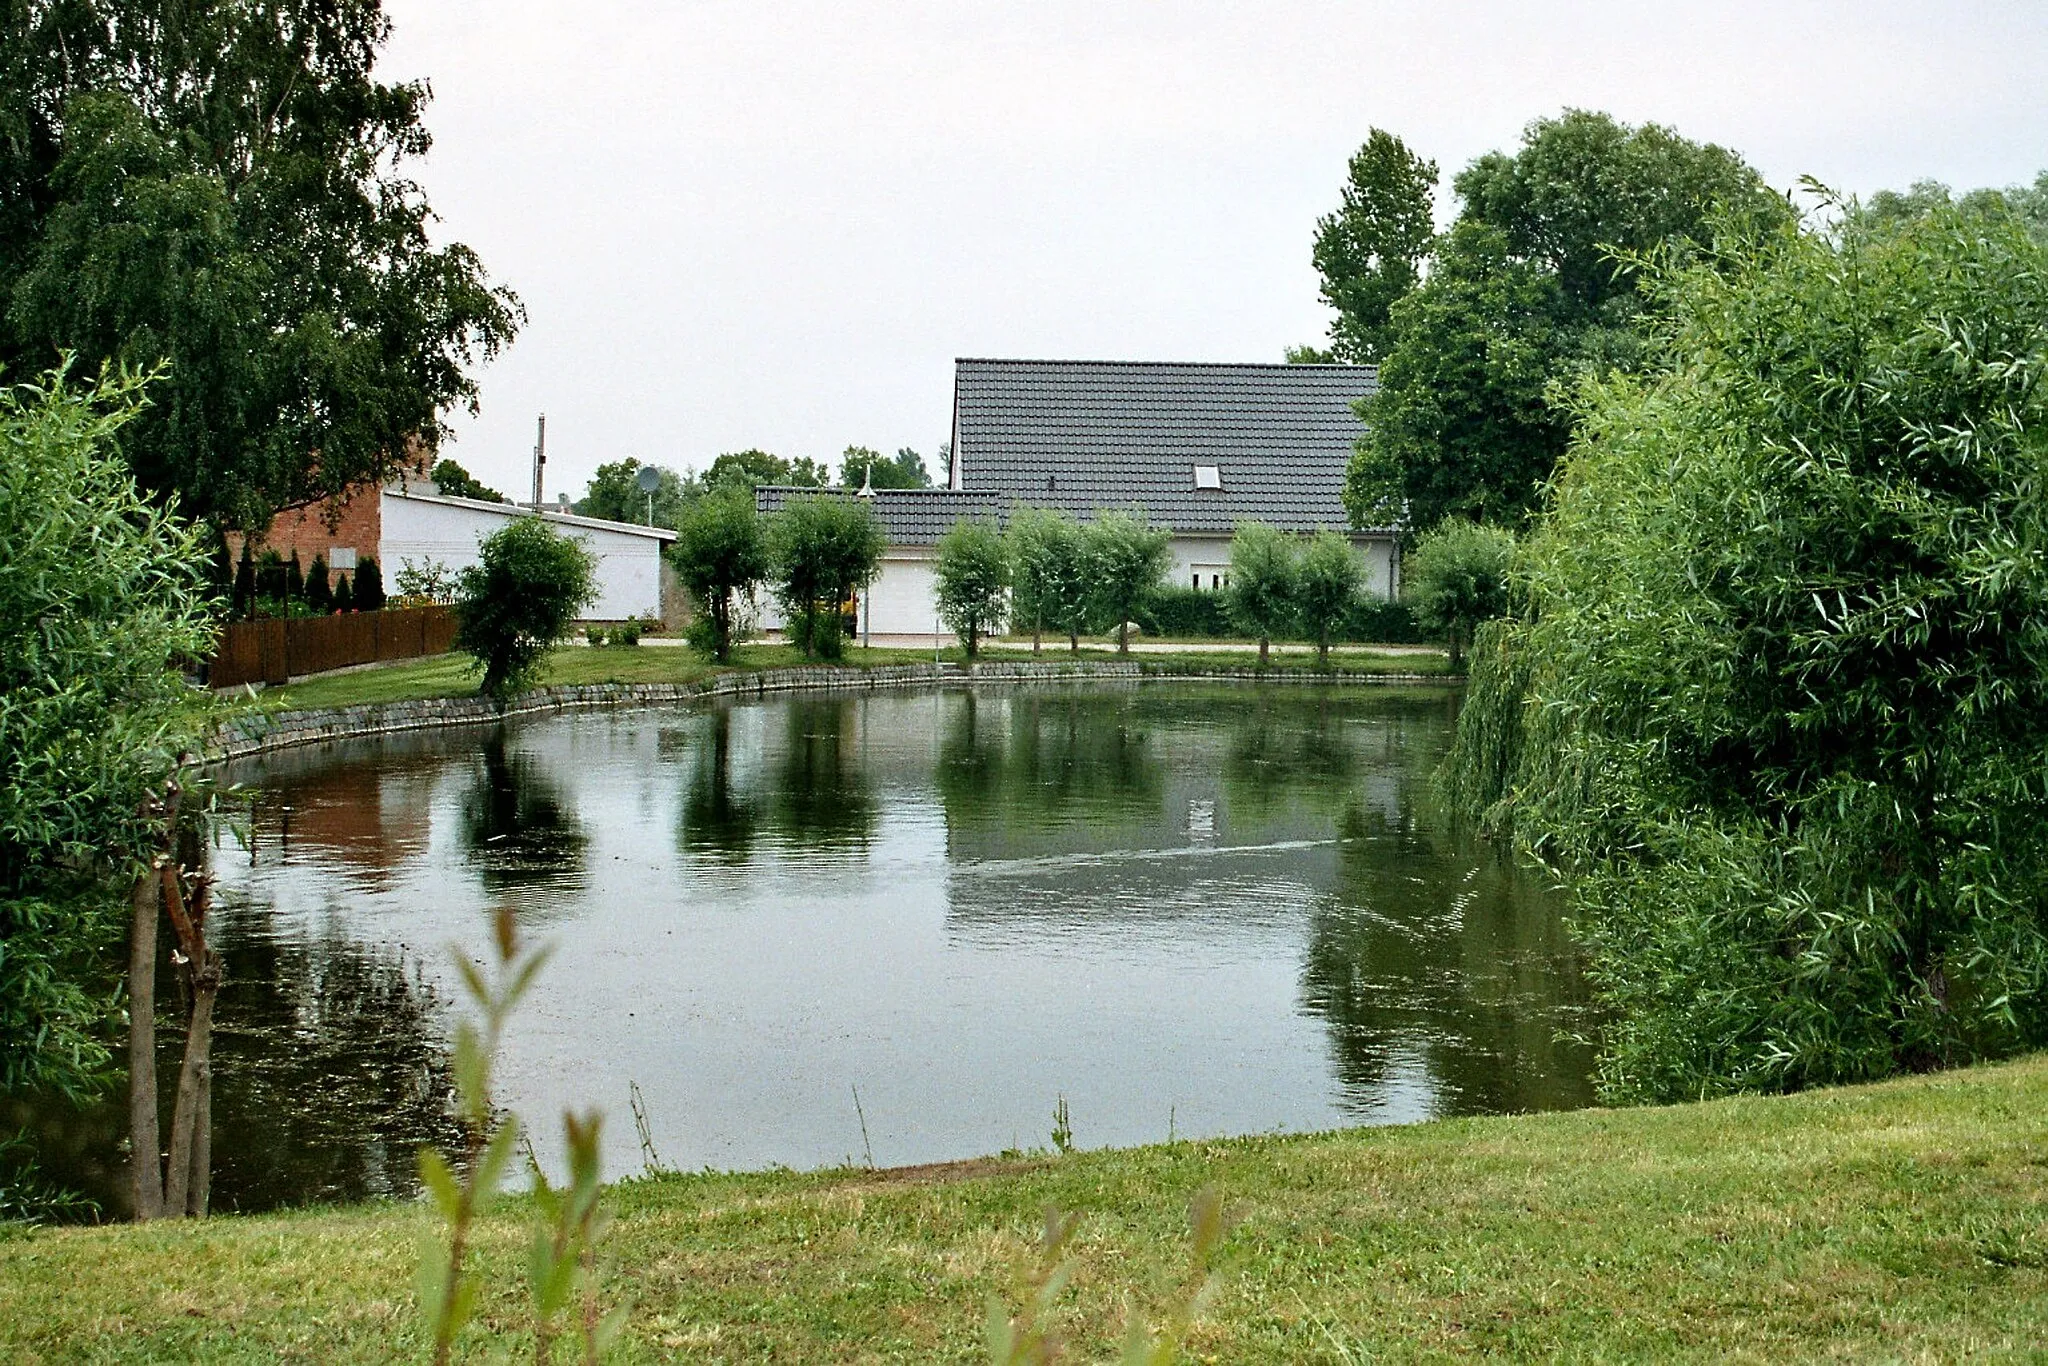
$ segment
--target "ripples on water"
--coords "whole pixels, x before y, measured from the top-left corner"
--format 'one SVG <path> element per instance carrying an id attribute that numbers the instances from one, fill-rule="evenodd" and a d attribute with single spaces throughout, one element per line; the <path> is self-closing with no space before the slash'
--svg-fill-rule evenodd
<path id="1" fill-rule="evenodd" d="M 687 710 L 590 713 L 283 753 L 230 774 L 256 791 L 251 845 L 220 847 L 222 936 L 230 971 L 216 1052 L 217 1197 L 224 1208 L 411 1191 L 414 1147 L 448 1135 L 449 945 L 484 946 L 492 910 L 505 904 L 556 953 L 509 1035 L 499 1101 L 531 1121 L 545 1162 L 564 1105 L 608 1110 L 609 1171 L 637 1169 L 641 1156 L 624 1103 L 630 1081 L 644 1091 L 659 1155 L 675 1167 L 816 1166 L 862 1155 L 851 1089 L 858 1086 L 876 1162 L 908 1164 L 1046 1144 L 1055 1096 L 1066 1095 L 1082 1146 L 1341 1125 L 1585 1104 L 1586 1054 L 1559 1040 L 1581 998 L 1555 904 L 1529 875 L 1448 835 L 1429 810 L 1428 777 L 1449 740 L 1456 695 L 1438 690 L 1144 686 L 791 697 Z"/>

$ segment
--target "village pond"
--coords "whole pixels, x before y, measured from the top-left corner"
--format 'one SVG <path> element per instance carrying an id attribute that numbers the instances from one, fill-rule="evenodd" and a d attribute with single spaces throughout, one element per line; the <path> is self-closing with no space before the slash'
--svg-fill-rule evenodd
<path id="1" fill-rule="evenodd" d="M 564 1106 L 604 1109 L 610 1175 L 644 1165 L 628 1096 L 638 1086 L 655 1155 L 679 1169 L 918 1163 L 1048 1145 L 1056 1100 L 1065 1097 L 1075 1144 L 1093 1146 L 1584 1105 L 1591 1099 L 1576 965 L 1555 899 L 1534 875 L 1448 831 L 1432 811 L 1428 779 L 1449 741 L 1458 695 L 1446 689 L 1149 684 L 794 695 L 694 708 L 577 713 L 284 752 L 227 771 L 255 796 L 248 839 L 218 844 L 218 932 L 229 966 L 216 1043 L 216 1202 L 227 1209 L 411 1192 L 417 1145 L 450 1138 L 447 1043 L 455 1010 L 454 945 L 482 958 L 498 906 L 554 953 L 508 1033 L 497 1101 L 529 1123 L 541 1161 L 551 1165 Z"/>

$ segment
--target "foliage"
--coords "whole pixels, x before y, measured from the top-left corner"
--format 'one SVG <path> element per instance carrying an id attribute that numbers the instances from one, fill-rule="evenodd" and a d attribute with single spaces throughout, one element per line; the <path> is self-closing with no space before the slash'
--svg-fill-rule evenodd
<path id="1" fill-rule="evenodd" d="M 417 562 L 408 557 L 403 559 L 394 581 L 400 597 L 410 603 L 446 603 L 454 600 L 459 592 L 459 577 L 456 572 L 440 561 L 430 558 Z"/>
<path id="2" fill-rule="evenodd" d="M 935 566 L 937 610 L 942 621 L 962 642 L 968 659 L 976 657 L 982 636 L 998 633 L 1006 614 L 1012 571 L 1009 548 L 999 527 L 990 520 L 962 518 L 938 540 Z"/>
<path id="3" fill-rule="evenodd" d="M 305 600 L 309 608 L 317 613 L 325 614 L 331 610 L 333 595 L 328 566 L 324 554 L 316 554 L 306 576 L 305 583 Z"/>
<path id="4" fill-rule="evenodd" d="M 720 663 L 730 661 L 733 646 L 743 637 L 743 611 L 755 587 L 768 577 L 772 567 L 766 534 L 749 492 L 730 487 L 699 500 L 682 518 L 670 557 L 679 577 L 700 610 L 690 629 L 690 642 L 701 652 Z"/>
<path id="5" fill-rule="evenodd" d="M 1361 594 L 1343 625 L 1341 638 L 1350 642 L 1393 644 L 1415 644 L 1423 642 L 1424 637 L 1409 605 L 1398 600 L 1392 601 L 1370 594 Z"/>
<path id="6" fill-rule="evenodd" d="M 1379 363 L 1391 346 L 1390 309 L 1418 285 L 1421 265 L 1434 235 L 1433 198 L 1438 176 L 1437 165 L 1414 154 L 1398 136 L 1373 127 L 1364 145 L 1351 157 L 1339 209 L 1317 222 L 1312 261 L 1322 280 L 1321 299 L 1336 312 L 1327 359 L 1352 363 Z M 1288 357 L 1297 364 L 1326 358 L 1304 350 Z"/>
<path id="7" fill-rule="evenodd" d="M 294 548 L 286 564 L 284 587 L 284 597 L 287 602 L 295 604 L 304 601 L 304 577 L 296 548 Z"/>
<path id="8" fill-rule="evenodd" d="M 2048 744 L 2048 503 L 2039 492 L 2048 423 L 2048 254 L 2018 222 L 1939 205 L 1909 222 L 1872 226 L 1852 212 L 1832 231 L 1766 230 L 1651 278 L 1668 318 L 1654 371 L 1585 382 L 1582 426 L 1546 516 L 1518 556 L 1528 610 L 1486 629 L 1449 782 L 1465 807 L 1512 827 L 1523 844 L 1572 876 L 1595 979 L 1608 1011 L 1602 1079 L 1610 1097 L 1672 1099 L 1747 1087 L 1800 1087 L 1962 1062 L 2048 1042 L 2048 798 L 2041 781 Z"/>
<path id="9" fill-rule="evenodd" d="M 637 458 L 628 457 L 622 460 L 600 465 L 586 487 L 585 495 L 574 504 L 574 511 L 583 516 L 638 525 L 649 522 L 650 498 L 639 488 L 638 477 L 644 466 Z M 676 530 L 701 491 L 698 481 L 661 466 L 653 466 L 660 478 L 651 500 L 652 525 Z"/>
<path id="10" fill-rule="evenodd" d="M 253 610 L 256 593 L 255 567 L 251 552 L 250 539 L 244 538 L 232 585 L 230 615 L 233 620 L 245 619 Z"/>
<path id="11" fill-rule="evenodd" d="M 1304 636 L 1317 645 L 1319 665 L 1327 667 L 1329 647 L 1360 599 L 1364 570 L 1359 555 L 1345 536 L 1328 530 L 1317 533 L 1301 552 L 1294 579 L 1293 616 Z"/>
<path id="12" fill-rule="evenodd" d="M 458 953 L 455 962 L 482 1023 L 465 1017 L 457 1023 L 453 1055 L 457 1107 L 466 1138 L 460 1171 L 431 1146 L 420 1150 L 417 1163 L 422 1182 L 447 1230 L 447 1251 L 442 1255 L 430 1242 L 420 1262 L 417 1287 L 437 1366 L 449 1360 L 454 1344 L 474 1312 L 482 1280 L 466 1263 L 475 1222 L 488 1212 L 517 1149 L 519 1129 L 516 1120 L 500 1120 L 491 1101 L 492 1079 L 500 1040 L 511 1013 L 546 960 L 547 951 L 521 948 L 512 908 L 503 905 L 495 917 L 495 971 L 491 980 L 467 957 Z M 521 519 L 506 528 L 541 525 L 537 519 Z"/>
<path id="13" fill-rule="evenodd" d="M 882 531 L 862 501 L 844 496 L 809 495 L 791 498 L 769 522 L 768 541 L 777 598 L 781 603 L 793 642 L 811 658 L 839 658 L 844 644 L 843 609 L 876 573 L 884 546 Z"/>
<path id="14" fill-rule="evenodd" d="M 505 504 L 510 501 L 501 493 L 484 485 L 453 459 L 442 458 L 433 465 L 430 478 L 438 491 L 445 496 Z"/>
<path id="15" fill-rule="evenodd" d="M 621 1305 L 602 1315 L 597 1302 L 596 1249 L 611 1227 L 611 1217 L 600 1208 L 602 1112 L 593 1109 L 580 1116 L 568 1111 L 563 1114 L 565 1149 L 569 1164 L 569 1183 L 562 1189 L 553 1188 L 535 1166 L 535 1200 L 545 1221 L 534 1231 L 527 1278 L 534 1301 L 535 1361 L 545 1363 L 551 1361 L 556 1320 L 574 1295 L 583 1302 L 579 1334 L 585 1362 L 599 1362 L 625 1325 L 630 1306 Z M 652 1150 L 643 1126 L 643 1147 Z"/>
<path id="16" fill-rule="evenodd" d="M 175 491 L 183 513 L 222 528 L 261 530 L 274 512 L 376 482 L 440 441 L 444 411 L 477 398 L 471 367 L 509 342 L 524 316 L 516 298 L 491 282 L 469 248 L 430 242 L 431 209 L 406 170 L 428 151 L 425 82 L 381 83 L 372 73 L 391 28 L 378 0 L 291 0 L 260 7 L 214 0 L 179 7 L 137 0 L 83 6 L 32 0 L 11 13 L 8 59 L 0 69 L 0 199 L 0 362 L 39 368 L 61 347 L 85 364 L 168 365 L 151 407 L 121 438 L 138 481 L 160 501 Z"/>
<path id="17" fill-rule="evenodd" d="M 921 455 L 911 447 L 900 448 L 895 457 L 884 457 L 869 448 L 850 445 L 843 453 L 838 481 L 841 487 L 857 490 L 866 485 L 876 490 L 931 488 L 933 479 Z"/>
<path id="18" fill-rule="evenodd" d="M 1434 247 L 1428 279 L 1390 309 L 1390 335 L 1377 392 L 1359 405 L 1368 427 L 1346 473 L 1345 502 L 1355 525 L 1402 525 L 1419 532 L 1450 516 L 1514 525 L 1527 518 L 1570 434 L 1569 410 L 1551 397 L 1551 385 L 1641 361 L 1634 323 L 1643 310 L 1636 260 L 1641 253 L 1690 250 L 1711 241 L 1718 205 L 1737 223 L 1783 221 L 1786 209 L 1740 158 L 1718 146 L 1695 144 L 1654 123 L 1630 128 L 1603 114 L 1569 110 L 1529 125 L 1517 154 L 1488 153 L 1455 177 L 1462 213 Z"/>
<path id="19" fill-rule="evenodd" d="M 1514 534 L 1503 529 L 1452 519 L 1423 535 L 1407 555 L 1403 571 L 1403 588 L 1420 625 L 1447 640 L 1453 669 L 1462 665 L 1464 646 L 1481 623 L 1508 611 L 1509 571 L 1515 544 Z"/>
<path id="20" fill-rule="evenodd" d="M 732 486 L 749 490 L 762 484 L 822 488 L 831 484 L 830 472 L 825 466 L 806 457 L 787 459 L 756 449 L 719 454 L 704 473 L 703 482 L 707 489 Z"/>
<path id="21" fill-rule="evenodd" d="M 482 673 L 480 691 L 486 696 L 506 698 L 529 684 L 546 652 L 568 636 L 572 620 L 593 597 L 594 556 L 579 542 L 556 534 L 539 516 L 526 516 L 515 518 L 479 542 L 479 564 L 465 568 L 459 577 L 457 648 L 474 656 L 473 670 Z M 358 576 L 360 584 L 372 562 L 367 560 Z"/>
<path id="22" fill-rule="evenodd" d="M 349 577 L 338 576 L 334 586 L 332 598 L 332 610 L 337 613 L 350 612 L 354 611 L 353 595 Z"/>
<path id="23" fill-rule="evenodd" d="M 1224 594 L 1173 583 L 1163 583 L 1150 593 L 1138 609 L 1134 619 L 1148 635 L 1171 638 L 1227 638 L 1237 634 L 1227 614 Z"/>
<path id="24" fill-rule="evenodd" d="M 1128 653 L 1128 628 L 1135 612 L 1160 582 L 1169 562 L 1170 531 L 1150 526 L 1139 513 L 1123 511 L 1100 512 L 1083 530 L 1081 563 L 1085 566 L 1091 615 L 1098 621 L 1115 624 L 1119 653 Z"/>
<path id="25" fill-rule="evenodd" d="M 105 1076 L 114 965 L 107 952 L 124 934 L 127 890 L 156 846 L 160 825 L 150 804 L 197 749 L 203 714 L 176 665 L 210 654 L 215 634 L 198 564 L 202 541 L 182 518 L 143 497 L 115 449 L 117 434 L 142 408 L 143 381 L 127 374 L 80 386 L 59 370 L 33 384 L 0 389 L 0 1090 L 47 1089 L 78 1098 Z"/>
<path id="26" fill-rule="evenodd" d="M 1231 567 L 1225 602 L 1232 625 L 1260 642 L 1261 663 L 1266 661 L 1269 643 L 1275 638 L 1283 638 L 1295 627 L 1300 554 L 1295 539 L 1267 524 L 1241 521 L 1236 528 L 1231 545 Z"/>
<path id="27" fill-rule="evenodd" d="M 1020 505 L 1011 512 L 1008 533 L 1013 574 L 1012 618 L 1020 627 L 1027 622 L 1032 630 L 1034 651 L 1039 647 L 1041 633 L 1047 628 L 1069 635 L 1071 648 L 1078 649 L 1078 637 L 1088 626 L 1089 597 L 1084 535 L 1080 526 L 1066 510 Z"/>
<path id="28" fill-rule="evenodd" d="M 357 611 L 373 611 L 382 609 L 386 601 L 379 564 L 374 557 L 366 556 L 359 558 L 357 571 L 353 576 L 353 604 Z"/>

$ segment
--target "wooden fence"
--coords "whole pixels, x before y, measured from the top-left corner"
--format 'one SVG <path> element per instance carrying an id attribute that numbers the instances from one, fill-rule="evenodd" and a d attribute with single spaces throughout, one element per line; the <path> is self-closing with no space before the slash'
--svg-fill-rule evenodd
<path id="1" fill-rule="evenodd" d="M 441 654 L 452 650 L 457 624 L 454 610 L 444 605 L 305 618 L 240 622 L 225 626 L 207 674 L 208 685 L 217 688 L 256 683 L 279 685 L 295 678 L 349 666 Z"/>

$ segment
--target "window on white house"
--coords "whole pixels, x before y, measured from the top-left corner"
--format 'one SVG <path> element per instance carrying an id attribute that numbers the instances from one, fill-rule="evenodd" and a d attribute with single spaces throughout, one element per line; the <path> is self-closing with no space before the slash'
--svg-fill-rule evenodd
<path id="1" fill-rule="evenodd" d="M 1197 590 L 1200 588 L 1200 580 L 1201 576 L 1199 571 L 1191 573 L 1191 588 Z"/>
<path id="2" fill-rule="evenodd" d="M 1220 575 L 1212 574 L 1211 579 L 1211 585 L 1212 591 L 1221 589 L 1222 579 Z"/>
<path id="3" fill-rule="evenodd" d="M 1220 490 L 1222 485 L 1219 465 L 1193 465 L 1194 488 L 1198 490 Z"/>

